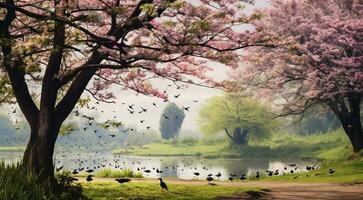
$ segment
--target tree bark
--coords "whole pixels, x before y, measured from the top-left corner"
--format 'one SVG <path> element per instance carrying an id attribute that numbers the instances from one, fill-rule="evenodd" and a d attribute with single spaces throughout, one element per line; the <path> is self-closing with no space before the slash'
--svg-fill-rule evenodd
<path id="1" fill-rule="evenodd" d="M 361 94 L 349 94 L 348 97 L 347 104 L 348 102 L 349 110 L 348 108 L 345 101 L 344 100 L 340 102 L 336 103 L 330 103 L 329 105 L 330 107 L 337 116 L 342 125 L 343 128 L 345 132 L 349 139 L 353 149 L 353 152 L 358 152 L 362 150 L 363 148 L 363 133 L 361 120 L 360 115 Z"/>
<path id="2" fill-rule="evenodd" d="M 41 121 L 38 126 L 32 129 L 31 132 L 30 138 L 23 156 L 23 165 L 27 170 L 37 174 L 39 182 L 46 187 L 51 187 L 55 184 L 54 171 L 53 156 L 56 139 L 59 131 L 60 126 L 51 124 L 51 123 L 45 121 Z"/>

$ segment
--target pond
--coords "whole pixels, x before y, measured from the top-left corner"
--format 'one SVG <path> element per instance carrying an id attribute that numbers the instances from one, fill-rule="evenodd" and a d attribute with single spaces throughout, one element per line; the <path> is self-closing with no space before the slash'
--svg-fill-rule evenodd
<path id="1" fill-rule="evenodd" d="M 306 165 L 312 166 L 318 164 L 312 160 L 305 160 L 291 159 L 279 160 L 258 158 L 238 159 L 229 159 L 225 158 L 213 159 L 209 159 L 198 157 L 151 157 L 139 156 L 117 155 L 107 151 L 98 151 L 93 153 L 76 152 L 64 154 L 59 152 L 54 155 L 55 166 L 58 167 L 64 166 L 62 170 L 68 170 L 70 171 L 83 169 L 82 171 L 92 168 L 96 172 L 102 168 L 123 169 L 131 169 L 136 172 L 140 171 L 144 177 L 148 178 L 169 177 L 188 180 L 193 179 L 205 179 L 210 174 L 215 175 L 221 173 L 219 180 L 226 180 L 230 177 L 230 173 L 239 176 L 242 174 L 255 174 L 256 170 L 265 173 L 265 170 L 279 170 L 279 174 L 288 173 L 292 170 L 296 173 L 306 172 Z M 0 161 L 4 161 L 7 163 L 17 162 L 21 160 L 23 152 L 15 151 L 0 151 Z M 145 170 L 151 170 L 147 174 Z M 198 177 L 193 173 L 199 173 Z M 162 171 L 162 173 L 157 173 L 157 171 Z"/>

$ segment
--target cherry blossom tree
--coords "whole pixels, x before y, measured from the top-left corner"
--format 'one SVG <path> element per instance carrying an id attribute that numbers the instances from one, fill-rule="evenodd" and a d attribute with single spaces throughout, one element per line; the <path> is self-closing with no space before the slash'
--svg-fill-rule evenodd
<path id="1" fill-rule="evenodd" d="M 262 20 L 255 23 L 256 29 L 263 32 L 276 44 L 277 48 L 252 48 L 246 56 L 251 63 L 238 77 L 245 84 L 258 91 L 258 94 L 268 97 L 280 107 L 282 107 L 282 115 L 301 114 L 306 110 L 316 104 L 322 105 L 334 112 L 339 119 L 345 132 L 349 138 L 355 153 L 363 149 L 363 134 L 360 113 L 363 94 L 363 1 L 359 0 L 319 0 L 315 1 L 309 0 L 271 0 L 272 7 L 267 10 Z"/>
<path id="2" fill-rule="evenodd" d="M 131 89 L 143 94 L 164 98 L 168 97 L 152 85 L 149 78 L 161 78 L 188 83 L 192 83 L 199 80 L 212 87 L 224 87 L 223 83 L 215 82 L 206 75 L 211 69 L 208 61 L 218 62 L 236 68 L 239 55 L 237 50 L 253 45 L 260 45 L 264 43 L 256 34 L 238 30 L 237 26 L 247 24 L 252 20 L 258 18 L 259 14 L 247 16 L 241 12 L 247 1 L 231 0 L 202 0 L 198 1 L 166 0 L 58 0 L 51 1 L 8 0 L 0 2 L 0 36 L 1 58 L 0 74 L 7 79 L 15 98 L 31 129 L 30 139 L 23 157 L 23 163 L 26 168 L 39 174 L 39 179 L 43 182 L 53 181 L 53 155 L 55 143 L 62 124 L 71 113 L 84 91 L 89 91 L 96 99 L 103 100 L 114 98 L 114 94 L 107 89 L 116 84 L 124 89 Z"/>

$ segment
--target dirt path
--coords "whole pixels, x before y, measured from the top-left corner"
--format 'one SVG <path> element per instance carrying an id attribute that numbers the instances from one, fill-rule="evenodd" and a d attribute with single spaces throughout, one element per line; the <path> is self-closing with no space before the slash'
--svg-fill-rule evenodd
<path id="1" fill-rule="evenodd" d="M 253 193 L 237 195 L 230 197 L 221 197 L 218 199 L 228 199 L 232 200 L 243 199 L 251 199 L 268 200 L 272 199 L 293 200 L 363 200 L 363 183 L 357 184 L 322 183 L 304 183 L 282 182 L 249 181 L 245 182 L 235 181 L 237 182 L 215 182 L 215 185 L 235 187 L 256 187 L 264 189 L 262 193 Z M 193 181 L 173 179 L 167 179 L 164 181 L 170 184 L 202 185 L 209 184 L 205 181 L 201 181 L 193 180 Z M 133 179 L 132 182 L 145 182 L 158 184 L 159 181 L 155 179 Z M 114 181 L 114 179 L 108 178 L 95 178 L 94 182 L 107 182 Z M 79 180 L 83 182 L 84 177 Z"/>

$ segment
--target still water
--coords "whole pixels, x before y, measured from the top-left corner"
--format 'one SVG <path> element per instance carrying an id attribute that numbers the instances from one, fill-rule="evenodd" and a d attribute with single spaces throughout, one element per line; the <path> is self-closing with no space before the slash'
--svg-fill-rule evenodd
<path id="1" fill-rule="evenodd" d="M 292 159 L 280 160 L 272 160 L 259 158 L 239 159 L 208 159 L 196 157 L 149 157 L 139 156 L 117 155 L 110 152 L 102 151 L 92 153 L 77 152 L 67 153 L 57 153 L 54 157 L 54 163 L 57 168 L 63 166 L 63 170 L 67 170 L 71 171 L 78 170 L 86 171 L 88 169 L 92 169 L 96 172 L 102 168 L 123 169 L 130 169 L 141 172 L 145 178 L 171 177 L 181 179 L 205 179 L 210 174 L 221 174 L 220 180 L 225 180 L 229 178 L 230 174 L 234 174 L 238 176 L 242 174 L 253 174 L 257 171 L 274 170 L 280 170 L 280 173 L 288 173 L 293 169 L 295 173 L 304 172 L 307 165 L 312 166 L 316 164 L 313 160 L 296 160 Z M 4 161 L 7 163 L 20 162 L 23 152 L 11 151 L 0 151 L 0 161 Z M 150 170 L 150 173 L 146 173 L 145 170 Z M 196 172 L 200 174 L 199 176 L 194 175 Z M 157 171 L 162 171 L 162 173 L 157 173 Z M 288 169 L 284 170 L 285 166 Z M 288 166 L 290 165 L 297 165 L 295 166 Z"/>

